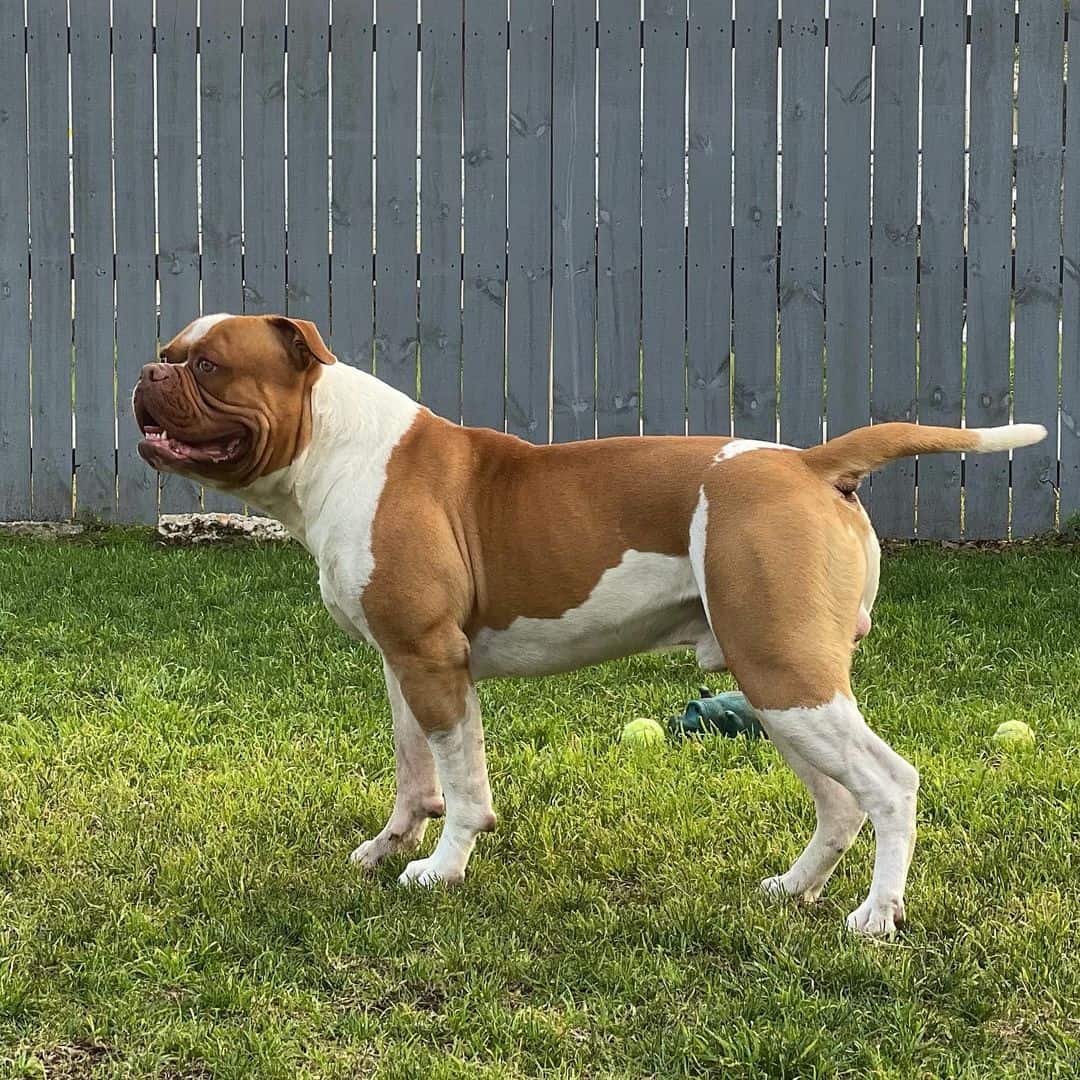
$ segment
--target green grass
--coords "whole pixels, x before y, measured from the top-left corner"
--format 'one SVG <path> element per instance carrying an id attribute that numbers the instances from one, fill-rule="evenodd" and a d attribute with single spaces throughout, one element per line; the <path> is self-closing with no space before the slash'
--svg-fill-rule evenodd
<path id="1" fill-rule="evenodd" d="M 1074 547 L 1020 548 L 1001 553 L 909 549 L 887 556 L 874 630 L 858 655 L 855 683 L 871 723 L 921 769 L 920 839 L 908 895 L 909 924 L 895 944 L 875 944 L 846 935 L 841 921 L 866 893 L 872 838 L 866 829 L 819 905 L 805 910 L 760 899 L 757 880 L 789 865 L 812 829 L 812 804 L 769 745 L 717 739 L 627 754 L 612 738 L 627 717 L 673 712 L 702 681 L 690 656 L 640 658 L 546 680 L 482 685 L 499 830 L 481 843 L 459 891 L 403 891 L 393 884 L 404 859 L 365 879 L 345 863 L 353 844 L 380 828 L 393 798 L 390 722 L 374 653 L 344 640 L 319 605 L 314 567 L 295 547 L 165 550 L 140 533 L 107 533 L 61 545 L 0 542 L 0 1076 L 210 1078 L 627 1076 L 926 1077 L 1072 1076 L 1080 1053 L 1080 710 L 1080 554 Z M 1003 718 L 1022 716 L 1040 733 L 1036 755 L 997 759 L 986 738 Z"/>

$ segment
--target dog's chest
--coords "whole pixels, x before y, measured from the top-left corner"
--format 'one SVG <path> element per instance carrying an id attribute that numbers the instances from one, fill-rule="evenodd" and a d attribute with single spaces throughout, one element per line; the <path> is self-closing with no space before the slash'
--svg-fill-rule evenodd
<path id="1" fill-rule="evenodd" d="M 349 636 L 375 644 L 363 607 L 360 595 L 351 595 L 347 588 L 342 588 L 339 580 L 333 575 L 327 575 L 320 569 L 319 583 L 321 598 L 334 623 Z"/>
<path id="2" fill-rule="evenodd" d="M 340 537 L 350 537 L 348 542 L 338 541 L 324 545 L 318 554 L 320 596 L 327 610 L 336 624 L 351 637 L 362 639 L 375 645 L 363 604 L 363 593 L 371 578 L 375 563 L 371 542 L 371 528 L 377 503 L 376 499 L 369 509 L 361 504 L 352 506 L 348 523 L 341 526 Z"/>
<path id="3" fill-rule="evenodd" d="M 348 506 L 340 509 L 332 526 L 326 530 L 324 541 L 317 546 L 316 558 L 318 563 L 320 593 L 324 604 L 335 623 L 350 636 L 375 644 L 363 604 L 363 596 L 376 565 L 372 547 L 372 530 L 383 487 L 381 480 L 376 485 L 359 485 Z"/>

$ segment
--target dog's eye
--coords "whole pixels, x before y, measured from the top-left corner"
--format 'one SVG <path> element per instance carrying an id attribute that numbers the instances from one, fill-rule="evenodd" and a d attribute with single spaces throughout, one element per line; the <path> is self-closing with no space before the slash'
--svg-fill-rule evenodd
<path id="1" fill-rule="evenodd" d="M 217 366 L 213 361 L 205 357 L 201 357 L 196 360 L 195 365 L 198 371 L 207 374 L 211 374 L 216 370 Z"/>

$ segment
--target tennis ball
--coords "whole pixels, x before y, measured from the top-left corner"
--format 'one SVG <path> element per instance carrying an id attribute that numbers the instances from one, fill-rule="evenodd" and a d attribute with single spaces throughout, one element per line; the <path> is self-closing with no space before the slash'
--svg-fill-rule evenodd
<path id="1" fill-rule="evenodd" d="M 626 744 L 639 745 L 649 745 L 665 741 L 665 734 L 663 727 L 654 719 L 647 717 L 638 717 L 624 724 L 621 735 L 621 741 Z"/>
<path id="2" fill-rule="evenodd" d="M 1000 724 L 992 736 L 992 742 L 999 747 L 1014 750 L 1029 750 L 1035 747 L 1035 735 L 1031 728 L 1024 722 L 1017 720 L 1010 720 Z"/>

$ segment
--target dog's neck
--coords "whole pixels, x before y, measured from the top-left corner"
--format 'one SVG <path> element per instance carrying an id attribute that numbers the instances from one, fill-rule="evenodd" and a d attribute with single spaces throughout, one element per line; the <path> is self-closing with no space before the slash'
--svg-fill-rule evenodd
<path id="1" fill-rule="evenodd" d="M 325 511 L 329 505 L 370 521 L 391 454 L 423 408 L 406 395 L 365 372 L 339 362 L 323 369 L 311 392 L 311 441 L 290 465 L 258 480 L 238 495 L 281 521 L 297 540 L 316 556 L 327 540 L 326 532 L 346 523 Z"/>

